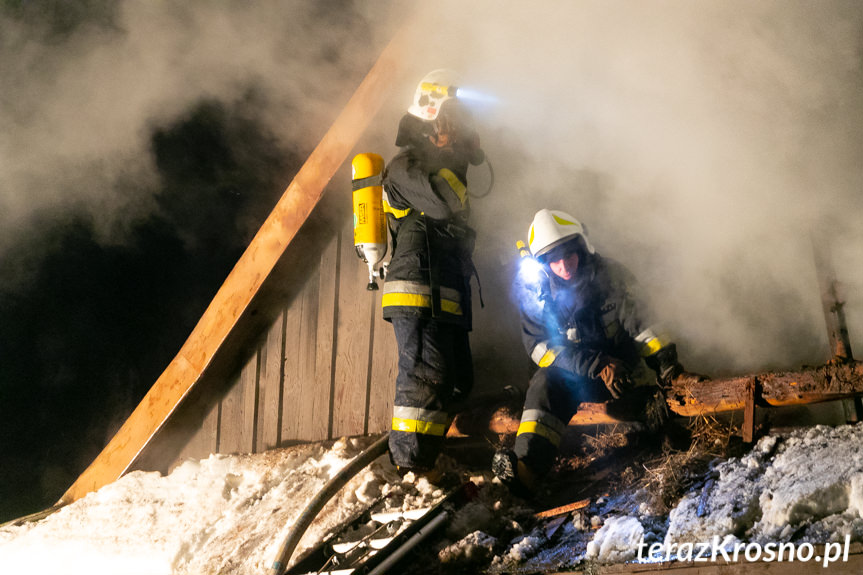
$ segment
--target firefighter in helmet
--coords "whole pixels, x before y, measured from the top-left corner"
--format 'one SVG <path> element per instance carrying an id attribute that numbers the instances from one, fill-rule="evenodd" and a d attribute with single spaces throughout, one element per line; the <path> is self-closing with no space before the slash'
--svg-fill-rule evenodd
<path id="1" fill-rule="evenodd" d="M 523 344 L 538 369 L 531 378 L 513 451 L 501 450 L 494 455 L 492 466 L 494 473 L 517 494 L 528 495 L 535 487 L 536 483 L 551 467 L 563 432 L 582 401 L 614 401 L 626 396 L 644 412 L 649 405 L 653 409 L 651 427 L 661 425 L 668 413 L 660 387 L 668 384 L 685 370 L 678 361 L 675 344 L 662 341 L 648 321 L 646 310 L 638 296 L 635 277 L 619 263 L 596 252 L 580 222 L 566 212 L 543 209 L 536 213 L 529 231 L 529 247 L 533 258 L 522 259 L 537 266 L 533 277 L 517 276 L 514 287 L 520 308 Z M 656 372 L 652 377 L 645 366 Z"/>
<path id="2" fill-rule="evenodd" d="M 384 206 L 393 247 L 382 294 L 383 316 L 393 325 L 398 347 L 398 371 L 389 446 L 392 460 L 402 470 L 428 472 L 434 469 L 451 415 L 448 410 L 455 400 L 469 392 L 473 382 L 473 368 L 468 336 L 471 326 L 471 301 L 470 280 L 475 271 L 472 260 L 475 233 L 468 223 L 470 205 L 467 184 L 467 166 L 480 164 L 485 159 L 468 111 L 456 96 L 458 79 L 450 70 L 437 70 L 424 77 L 416 91 L 413 102 L 400 122 L 396 142 L 400 150 L 387 166 L 383 177 Z"/>

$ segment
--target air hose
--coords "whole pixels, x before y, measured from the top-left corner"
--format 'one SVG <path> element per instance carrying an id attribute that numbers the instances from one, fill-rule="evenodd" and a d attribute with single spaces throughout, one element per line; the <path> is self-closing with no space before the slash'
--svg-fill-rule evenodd
<path id="1" fill-rule="evenodd" d="M 269 570 L 270 575 L 282 575 L 285 571 L 295 549 L 303 535 L 324 506 L 341 488 L 361 470 L 387 451 L 389 434 L 385 434 L 360 454 L 333 477 L 307 506 L 292 527 L 280 547 L 275 560 Z"/>
<path id="2" fill-rule="evenodd" d="M 481 194 L 475 194 L 471 193 L 471 198 L 481 199 L 489 195 L 493 189 L 494 183 L 494 171 L 492 165 L 486 156 L 484 159 L 484 163 L 488 166 L 489 176 L 489 183 L 487 189 Z"/>

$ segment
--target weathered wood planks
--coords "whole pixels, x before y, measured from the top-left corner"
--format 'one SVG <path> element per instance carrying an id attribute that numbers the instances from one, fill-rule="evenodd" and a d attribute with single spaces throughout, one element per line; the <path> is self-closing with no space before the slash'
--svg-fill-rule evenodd
<path id="1" fill-rule="evenodd" d="M 183 346 L 138 406 L 92 464 L 84 471 L 61 498 L 60 503 L 68 503 L 118 478 L 127 470 L 201 378 L 246 311 L 288 246 L 320 199 L 329 180 L 342 164 L 388 94 L 396 72 L 407 34 L 404 30 L 390 42 L 329 130 L 301 168 L 220 289 Z"/>
<path id="2" fill-rule="evenodd" d="M 352 226 L 347 226 L 342 232 L 337 324 L 333 392 L 333 422 L 331 436 L 363 434 L 366 428 L 367 387 L 369 372 L 369 353 L 372 329 L 370 310 L 374 300 L 373 295 L 366 291 L 367 274 L 356 255 L 352 238 Z"/>

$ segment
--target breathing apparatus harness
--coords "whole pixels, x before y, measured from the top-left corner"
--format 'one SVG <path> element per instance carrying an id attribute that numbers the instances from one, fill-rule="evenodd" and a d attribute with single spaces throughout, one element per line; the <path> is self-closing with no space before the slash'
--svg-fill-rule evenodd
<path id="1" fill-rule="evenodd" d="M 412 104 L 399 123 L 395 144 L 399 147 L 414 146 L 421 150 L 437 142 L 442 135 L 453 139 L 452 151 L 462 156 L 471 165 L 478 166 L 485 162 L 489 173 L 488 188 L 482 194 L 471 194 L 472 198 L 480 199 L 488 196 L 494 187 L 494 169 L 479 144 L 479 139 L 472 126 L 470 115 L 457 99 L 464 90 L 466 97 L 483 99 L 480 94 L 458 88 L 458 75 L 451 70 L 439 69 L 427 74 L 417 87 Z M 397 218 L 406 217 L 410 211 L 393 209 L 386 200 L 382 185 L 384 160 L 377 154 L 359 154 L 352 160 L 352 176 L 355 248 L 358 256 L 369 266 L 369 280 L 367 290 L 378 290 L 376 278 L 385 279 L 387 264 L 383 262 L 388 246 L 388 229 L 385 213 L 391 213 Z M 418 214 L 425 219 L 426 243 L 430 261 L 433 256 L 429 239 L 429 228 L 434 227 L 437 232 L 462 240 L 474 232 L 451 221 L 442 227 L 434 224 L 422 214 Z M 439 314 L 439 272 L 433 262 L 429 261 L 429 279 L 432 292 L 432 316 Z M 484 307 L 479 276 L 471 259 L 472 275 L 476 276 L 479 289 L 480 303 Z M 462 182 L 450 182 L 463 188 L 462 203 L 467 206 L 468 199 L 467 190 Z"/>

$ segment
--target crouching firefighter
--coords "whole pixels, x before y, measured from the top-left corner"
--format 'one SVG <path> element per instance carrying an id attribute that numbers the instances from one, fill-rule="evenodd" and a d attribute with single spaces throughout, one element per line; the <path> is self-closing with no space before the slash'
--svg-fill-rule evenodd
<path id="1" fill-rule="evenodd" d="M 494 455 L 492 470 L 515 494 L 528 495 L 553 463 L 562 434 L 582 401 L 601 402 L 637 397 L 635 404 L 643 412 L 650 408 L 656 427 L 667 417 L 667 406 L 659 386 L 669 385 L 684 369 L 678 361 L 675 344 L 662 341 L 647 322 L 646 311 L 636 292 L 635 277 L 619 263 L 596 252 L 580 222 L 566 212 L 543 209 L 536 214 L 529 230 L 529 254 L 523 251 L 521 270 L 515 280 L 514 292 L 519 302 L 523 341 L 529 355 L 538 368 L 530 381 L 513 451 L 501 450 Z M 534 265 L 534 274 L 527 273 L 525 263 Z M 656 372 L 651 377 L 644 364 Z"/>
<path id="2" fill-rule="evenodd" d="M 398 371 L 389 447 L 392 460 L 401 471 L 429 472 L 433 470 L 452 414 L 448 410 L 456 399 L 462 399 L 473 385 L 473 369 L 468 334 L 471 329 L 471 301 L 470 280 L 475 271 L 471 258 L 476 234 L 468 224 L 469 202 L 467 183 L 468 165 L 482 163 L 484 155 L 467 109 L 455 96 L 457 80 L 450 70 L 437 70 L 426 76 L 420 83 L 408 112 L 400 121 L 396 142 L 400 150 L 383 171 L 384 207 L 393 247 L 382 295 L 383 317 L 392 323 L 398 347 Z"/>

